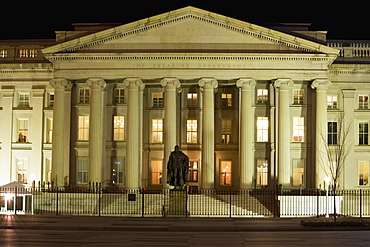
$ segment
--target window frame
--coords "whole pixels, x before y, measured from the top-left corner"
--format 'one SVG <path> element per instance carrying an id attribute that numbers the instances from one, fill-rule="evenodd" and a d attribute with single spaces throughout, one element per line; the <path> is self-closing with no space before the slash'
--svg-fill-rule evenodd
<path id="1" fill-rule="evenodd" d="M 359 135 L 358 141 L 358 145 L 369 145 L 369 123 L 366 121 L 359 121 L 358 124 L 358 137 Z M 364 126 L 364 131 L 361 132 L 361 127 L 362 123 Z"/>
<path id="2" fill-rule="evenodd" d="M 196 119 L 187 119 L 186 124 L 186 143 L 191 144 L 197 144 L 198 142 L 198 120 Z M 194 127 L 195 125 L 195 129 Z"/>
<path id="3" fill-rule="evenodd" d="M 267 159 L 257 159 L 256 162 L 256 185 L 261 187 L 268 186 L 269 182 L 269 160 Z"/>
<path id="4" fill-rule="evenodd" d="M 362 109 L 364 110 L 369 109 L 369 95 L 365 94 L 359 94 L 358 97 L 358 109 Z"/>
<path id="5" fill-rule="evenodd" d="M 163 128 L 164 126 L 163 119 L 161 119 L 153 118 L 151 122 L 153 123 L 151 125 L 152 129 L 151 133 L 152 131 L 151 137 L 152 135 L 151 142 L 151 143 L 155 143 L 159 144 L 163 143 Z"/>
<path id="6" fill-rule="evenodd" d="M 125 141 L 125 116 L 121 115 L 115 115 L 113 119 L 113 141 Z"/>
<path id="7" fill-rule="evenodd" d="M 257 129 L 257 142 L 268 142 L 269 140 L 269 118 L 267 117 L 257 117 L 256 125 Z M 266 122 L 267 120 L 267 128 L 265 128 Z"/>
<path id="8" fill-rule="evenodd" d="M 89 115 L 79 115 L 78 118 L 78 133 L 77 140 L 80 141 L 89 141 Z M 82 125 L 80 124 L 83 123 Z"/>
<path id="9" fill-rule="evenodd" d="M 220 160 L 220 173 L 219 171 L 220 179 L 220 186 L 223 187 L 229 187 L 233 185 L 232 179 L 233 181 L 233 175 L 232 170 L 233 164 L 232 160 Z M 227 166 L 229 165 L 230 167 Z"/>
<path id="10" fill-rule="evenodd" d="M 303 117 L 293 117 L 293 139 L 292 141 L 294 142 L 301 143 L 305 142 L 305 118 Z M 302 119 L 303 124 L 300 124 L 301 122 Z"/>
<path id="11" fill-rule="evenodd" d="M 327 144 L 330 145 L 338 145 L 338 122 L 336 121 L 328 121 L 327 124 Z M 332 124 L 332 128 L 331 126 Z"/>

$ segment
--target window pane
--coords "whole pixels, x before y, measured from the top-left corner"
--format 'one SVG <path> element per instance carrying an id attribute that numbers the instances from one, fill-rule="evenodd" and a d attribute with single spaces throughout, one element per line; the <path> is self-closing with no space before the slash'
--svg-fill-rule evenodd
<path id="1" fill-rule="evenodd" d="M 116 104 L 120 104 L 124 103 L 124 89 L 122 88 L 115 88 L 114 91 L 114 101 Z"/>
<path id="2" fill-rule="evenodd" d="M 86 157 L 79 157 L 77 160 L 77 183 L 87 183 L 88 181 L 88 158 Z"/>
<path id="3" fill-rule="evenodd" d="M 304 178 L 304 159 L 293 159 L 293 186 L 299 186 L 303 184 Z"/>
<path id="4" fill-rule="evenodd" d="M 366 122 L 359 122 L 359 145 L 368 145 L 368 123 Z"/>
<path id="5" fill-rule="evenodd" d="M 163 120 L 161 119 L 152 119 L 152 143 L 163 143 Z"/>
<path id="6" fill-rule="evenodd" d="M 187 120 L 187 143 L 197 143 L 197 120 Z"/>
<path id="7" fill-rule="evenodd" d="M 359 162 L 359 185 L 368 185 L 369 181 L 369 162 L 365 161 L 361 162 Z"/>
<path id="8" fill-rule="evenodd" d="M 268 185 L 268 160 L 262 159 L 258 159 L 257 162 L 257 179 L 256 184 L 260 186 L 264 186 Z"/>
<path id="9" fill-rule="evenodd" d="M 337 107 L 337 96 L 335 95 L 328 95 L 327 98 L 327 105 L 328 109 L 336 109 Z"/>
<path id="10" fill-rule="evenodd" d="M 232 172 L 231 174 L 232 168 L 232 162 L 230 161 L 221 161 L 221 165 L 220 170 L 221 171 L 220 184 L 222 186 L 230 186 L 232 181 Z"/>
<path id="11" fill-rule="evenodd" d="M 89 140 L 89 116 L 79 116 L 78 131 L 78 140 L 85 141 Z"/>
<path id="12" fill-rule="evenodd" d="M 162 183 L 162 171 L 163 161 L 161 160 L 152 160 L 151 163 L 151 184 L 154 185 L 161 185 Z"/>
<path id="13" fill-rule="evenodd" d="M 124 141 L 124 116 L 114 116 L 114 141 Z"/>
<path id="14" fill-rule="evenodd" d="M 293 104 L 303 104 L 304 90 L 305 89 L 294 89 L 293 92 L 294 93 L 293 98 Z"/>
<path id="15" fill-rule="evenodd" d="M 298 142 L 304 142 L 304 118 L 302 117 L 294 117 L 293 120 L 293 141 Z"/>
<path id="16" fill-rule="evenodd" d="M 123 182 L 124 174 L 124 159 L 122 158 L 117 158 L 113 160 L 112 169 L 112 180 L 113 184 L 120 183 L 118 184 L 122 184 L 124 181 Z"/>
<path id="17" fill-rule="evenodd" d="M 164 107 L 164 105 L 163 94 L 161 93 L 153 93 L 152 96 L 152 106 L 155 107 Z"/>
<path id="18" fill-rule="evenodd" d="M 328 144 L 331 145 L 336 145 L 337 143 L 337 122 L 328 122 Z"/>
<path id="19" fill-rule="evenodd" d="M 29 123 L 29 120 L 27 119 L 18 119 L 18 142 L 28 142 L 29 131 L 28 127 Z"/>
<path id="20" fill-rule="evenodd" d="M 266 89 L 257 89 L 257 103 L 262 104 L 263 104 L 267 103 L 268 99 L 268 90 Z"/>
<path id="21" fill-rule="evenodd" d="M 269 122 L 267 117 L 258 117 L 257 120 L 257 141 L 260 142 L 268 142 L 268 134 Z"/>
<path id="22" fill-rule="evenodd" d="M 197 93 L 188 93 L 187 96 L 187 107 L 197 107 L 198 102 L 197 101 Z"/>

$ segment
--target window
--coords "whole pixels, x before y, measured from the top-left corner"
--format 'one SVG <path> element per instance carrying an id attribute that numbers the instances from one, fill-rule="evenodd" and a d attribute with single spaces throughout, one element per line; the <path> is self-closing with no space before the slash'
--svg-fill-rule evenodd
<path id="1" fill-rule="evenodd" d="M 368 95 L 359 95 L 358 100 L 359 100 L 358 105 L 359 103 L 359 109 L 368 109 Z"/>
<path id="2" fill-rule="evenodd" d="M 232 105 L 232 94 L 230 93 L 222 93 L 221 96 L 221 103 L 222 107 L 231 107 Z"/>
<path id="3" fill-rule="evenodd" d="M 46 158 L 45 161 L 45 182 L 47 183 L 51 183 L 52 181 L 52 164 L 50 159 Z"/>
<path id="4" fill-rule="evenodd" d="M 232 161 L 221 161 L 220 174 L 220 185 L 223 186 L 231 186 L 232 184 L 232 172 L 231 174 L 232 168 Z"/>
<path id="5" fill-rule="evenodd" d="M 89 116 L 79 116 L 78 121 L 78 140 L 83 141 L 88 141 L 89 139 Z"/>
<path id="6" fill-rule="evenodd" d="M 35 49 L 19 49 L 18 52 L 18 56 L 21 58 L 33 58 L 37 57 L 37 50 Z"/>
<path id="7" fill-rule="evenodd" d="M 22 142 L 24 143 L 28 142 L 29 130 L 28 128 L 29 124 L 29 120 L 27 119 L 18 119 L 18 142 Z"/>
<path id="8" fill-rule="evenodd" d="M 151 184 L 154 185 L 161 185 L 162 183 L 162 177 L 163 161 L 161 160 L 152 160 L 151 163 Z"/>
<path id="9" fill-rule="evenodd" d="M 335 95 L 328 95 L 327 98 L 327 108 L 330 109 L 337 109 L 338 104 L 337 100 L 337 96 Z"/>
<path id="10" fill-rule="evenodd" d="M 191 92 L 190 91 L 187 95 L 187 107 L 197 107 L 198 103 L 197 93 Z"/>
<path id="11" fill-rule="evenodd" d="M 368 145 L 368 122 L 359 122 L 359 145 Z"/>
<path id="12" fill-rule="evenodd" d="M 260 104 L 266 104 L 268 101 L 268 89 L 257 89 L 257 103 Z"/>
<path id="13" fill-rule="evenodd" d="M 153 93 L 152 96 L 152 107 L 161 108 L 165 107 L 164 106 L 164 103 L 163 94 L 161 93 Z"/>
<path id="14" fill-rule="evenodd" d="M 257 159 L 257 179 L 256 184 L 259 186 L 267 186 L 268 184 L 268 170 L 269 166 L 268 164 L 268 160 L 264 159 Z"/>
<path id="15" fill-rule="evenodd" d="M 293 186 L 298 186 L 303 185 L 304 179 L 304 159 L 294 159 L 292 160 L 293 164 Z"/>
<path id="16" fill-rule="evenodd" d="M 303 101 L 304 93 L 304 89 L 294 89 L 293 92 L 293 104 L 301 104 L 305 103 Z"/>
<path id="17" fill-rule="evenodd" d="M 191 183 L 197 183 L 198 181 L 198 161 L 190 161 L 189 164 L 189 169 L 188 182 Z"/>
<path id="18" fill-rule="evenodd" d="M 77 183 L 87 183 L 88 181 L 88 158 L 86 157 L 78 157 L 77 160 Z"/>
<path id="19" fill-rule="evenodd" d="M 5 49 L 0 49 L 0 58 L 6 58 L 7 56 L 7 50 Z"/>
<path id="20" fill-rule="evenodd" d="M 46 143 L 52 143 L 52 139 L 53 127 L 53 119 L 49 119 L 49 118 L 47 119 L 46 128 L 47 128 L 46 133 L 47 131 L 46 136 Z"/>
<path id="21" fill-rule="evenodd" d="M 328 122 L 328 145 L 337 145 L 337 134 L 338 136 L 337 127 L 337 122 Z"/>
<path id="22" fill-rule="evenodd" d="M 89 103 L 90 99 L 90 89 L 88 88 L 80 88 L 79 91 L 79 103 Z"/>
<path id="23" fill-rule="evenodd" d="M 304 118 L 302 117 L 294 117 L 293 120 L 293 141 L 296 142 L 304 142 Z"/>
<path id="24" fill-rule="evenodd" d="M 47 107 L 53 107 L 54 105 L 54 94 L 52 93 L 48 93 L 48 98 L 47 99 L 48 103 L 47 101 Z"/>
<path id="25" fill-rule="evenodd" d="M 16 159 L 17 172 L 18 182 L 23 183 L 28 183 L 28 175 L 27 177 L 28 169 L 28 160 L 25 158 L 16 158 Z"/>
<path id="26" fill-rule="evenodd" d="M 152 143 L 163 143 L 163 120 L 161 119 L 152 119 Z"/>
<path id="27" fill-rule="evenodd" d="M 114 141 L 124 141 L 124 116 L 114 116 L 114 134 L 113 132 L 114 137 Z"/>
<path id="28" fill-rule="evenodd" d="M 113 160 L 112 169 L 112 183 L 115 184 L 122 184 L 124 181 L 124 159 L 122 158 L 116 158 Z"/>
<path id="29" fill-rule="evenodd" d="M 191 119 L 193 120 L 187 120 L 187 143 L 197 143 L 197 120 Z"/>
<path id="30" fill-rule="evenodd" d="M 27 93 L 19 93 L 18 97 L 19 95 L 18 107 L 29 107 L 29 94 Z"/>
<path id="31" fill-rule="evenodd" d="M 257 141 L 260 142 L 268 142 L 268 135 L 269 125 L 269 121 L 267 117 L 258 117 L 257 120 Z"/>
<path id="32" fill-rule="evenodd" d="M 123 104 L 124 102 L 124 89 L 122 88 L 115 88 L 114 91 L 114 103 L 119 104 Z"/>
<path id="33" fill-rule="evenodd" d="M 359 164 L 359 184 L 357 185 L 369 185 L 369 162 L 367 161 L 360 161 Z"/>
<path id="34" fill-rule="evenodd" d="M 230 119 L 222 119 L 221 124 L 221 142 L 225 144 L 230 144 L 231 142 L 232 123 L 232 120 Z"/>

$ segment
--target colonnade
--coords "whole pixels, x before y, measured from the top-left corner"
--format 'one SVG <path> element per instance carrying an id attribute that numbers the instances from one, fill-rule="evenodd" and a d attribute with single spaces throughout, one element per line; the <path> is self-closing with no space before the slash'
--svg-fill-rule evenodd
<path id="1" fill-rule="evenodd" d="M 73 84 L 64 79 L 53 79 L 49 84 L 55 88 L 53 127 L 52 175 L 55 185 L 59 187 L 66 185 L 66 178 L 69 172 L 69 151 L 70 141 L 68 133 L 70 132 L 70 109 L 71 103 L 70 92 Z M 126 78 L 123 82 L 128 91 L 127 109 L 126 136 L 125 186 L 129 189 L 141 188 L 140 182 L 142 153 L 141 148 L 142 127 L 141 118 L 142 105 L 140 94 L 144 88 L 144 84 L 140 78 Z M 253 177 L 255 173 L 254 142 L 255 120 L 254 114 L 253 89 L 256 85 L 256 81 L 250 78 L 241 78 L 235 82 L 240 91 L 239 120 L 239 169 L 240 173 L 239 186 L 242 189 L 252 188 L 253 184 Z M 105 92 L 106 82 L 101 78 L 89 78 L 85 84 L 91 88 L 90 109 L 89 162 L 89 182 L 102 182 L 105 153 L 104 132 L 104 124 Z M 276 114 L 277 124 L 275 161 L 277 162 L 277 182 L 290 187 L 292 172 L 290 157 L 291 128 L 289 108 L 290 104 L 290 91 L 295 83 L 290 79 L 279 79 L 274 81 L 276 105 L 277 109 Z M 218 81 L 214 78 L 201 78 L 198 83 L 203 94 L 202 101 L 202 143 L 201 173 L 200 188 L 205 189 L 213 189 L 215 177 L 215 131 L 214 96 L 215 90 L 218 86 Z M 182 85 L 177 78 L 163 78 L 160 84 L 164 89 L 165 97 L 164 137 L 163 186 L 166 187 L 166 168 L 167 160 L 173 148 L 178 142 L 177 138 L 176 95 Z M 327 114 L 326 107 L 326 91 L 330 82 L 325 79 L 317 79 L 312 84 L 312 88 L 316 88 L 316 127 L 323 131 L 316 131 L 316 180 L 318 184 L 323 178 L 322 172 L 319 166 L 322 159 L 319 149 L 323 146 L 321 132 L 326 136 Z"/>

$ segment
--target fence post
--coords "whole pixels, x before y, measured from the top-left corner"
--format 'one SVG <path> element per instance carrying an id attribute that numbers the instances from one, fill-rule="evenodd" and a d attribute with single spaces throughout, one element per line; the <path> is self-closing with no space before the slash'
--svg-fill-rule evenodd
<path id="1" fill-rule="evenodd" d="M 98 194 L 98 216 L 101 216 L 101 187 L 99 183 Z"/>
<path id="2" fill-rule="evenodd" d="M 362 218 L 362 189 L 360 189 L 360 218 Z"/>
<path id="3" fill-rule="evenodd" d="M 14 207 L 13 205 L 14 209 L 14 214 L 16 215 L 17 214 L 16 210 L 17 206 L 16 208 L 17 202 L 16 204 L 17 192 L 17 187 L 14 187 Z"/>
<path id="4" fill-rule="evenodd" d="M 59 211 L 58 205 L 59 207 L 58 203 L 59 205 L 59 198 L 58 191 L 58 187 L 56 187 L 56 215 L 58 215 L 58 209 Z"/>
<path id="5" fill-rule="evenodd" d="M 316 189 L 317 199 L 317 204 L 316 202 L 317 206 L 316 204 L 317 208 L 317 218 L 319 218 L 319 209 L 320 205 L 319 207 L 320 203 L 319 205 L 320 194 L 320 190 L 318 189 Z"/>
<path id="6" fill-rule="evenodd" d="M 145 194 L 145 190 L 143 189 L 141 189 L 142 195 L 142 217 L 144 217 L 144 210 L 145 202 L 144 204 Z"/>
<path id="7" fill-rule="evenodd" d="M 229 218 L 232 218 L 232 200 L 231 189 L 230 187 L 229 194 Z"/>

